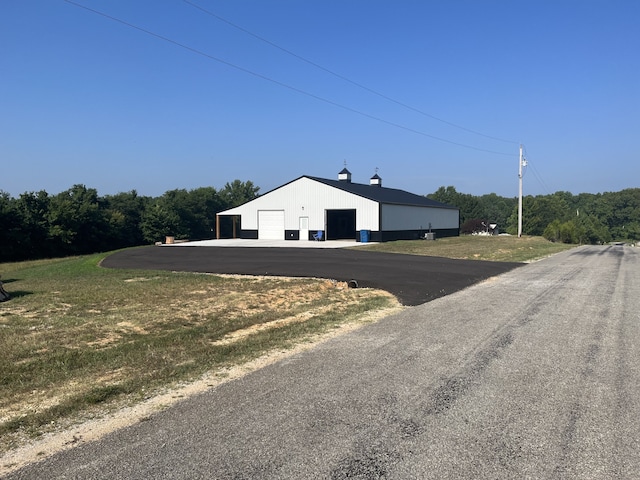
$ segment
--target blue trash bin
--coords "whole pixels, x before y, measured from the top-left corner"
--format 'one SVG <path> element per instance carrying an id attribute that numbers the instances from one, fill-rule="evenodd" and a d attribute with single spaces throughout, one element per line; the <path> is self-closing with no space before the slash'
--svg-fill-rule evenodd
<path id="1" fill-rule="evenodd" d="M 367 243 L 369 242 L 370 234 L 370 230 L 361 230 L 360 235 L 360 239 L 361 243 Z"/>

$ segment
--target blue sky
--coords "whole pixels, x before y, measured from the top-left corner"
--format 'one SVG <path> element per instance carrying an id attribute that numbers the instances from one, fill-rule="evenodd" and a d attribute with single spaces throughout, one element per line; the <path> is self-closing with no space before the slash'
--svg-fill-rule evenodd
<path id="1" fill-rule="evenodd" d="M 524 174 L 524 194 L 549 194 L 559 190 L 594 193 L 640 186 L 640 155 L 636 144 L 640 130 L 640 2 L 615 0 L 223 0 L 73 0 L 110 18 L 61 0 L 0 0 L 0 189 L 14 196 L 39 189 L 55 194 L 81 182 L 105 195 L 136 189 L 140 194 L 157 196 L 173 188 L 221 187 L 234 179 L 250 180 L 265 192 L 304 174 L 334 179 L 346 162 L 355 182 L 367 183 L 377 167 L 384 185 L 425 195 L 450 184 L 462 193 L 518 196 L 518 148 L 522 142 L 529 165 Z"/>

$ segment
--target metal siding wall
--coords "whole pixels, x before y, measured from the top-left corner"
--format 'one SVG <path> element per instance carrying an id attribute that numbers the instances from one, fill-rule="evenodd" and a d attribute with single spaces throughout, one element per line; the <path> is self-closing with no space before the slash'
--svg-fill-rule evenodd
<path id="1" fill-rule="evenodd" d="M 285 230 L 299 230 L 299 216 L 309 217 L 309 230 L 325 230 L 325 209 L 356 209 L 356 229 L 379 230 L 378 203 L 373 201 L 354 195 L 304 177 L 296 181 L 286 185 L 233 210 L 233 214 L 242 215 L 242 230 L 258 230 L 258 210 L 285 210 Z"/>
<path id="2" fill-rule="evenodd" d="M 459 227 L 459 210 L 451 209 L 409 206 L 395 205 L 382 205 L 382 231 L 405 230 L 427 230 L 430 222 L 432 229 L 450 229 Z"/>

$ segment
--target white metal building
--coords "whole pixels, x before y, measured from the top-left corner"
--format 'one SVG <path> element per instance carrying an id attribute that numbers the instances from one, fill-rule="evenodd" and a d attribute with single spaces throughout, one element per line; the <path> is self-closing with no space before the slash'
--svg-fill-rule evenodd
<path id="1" fill-rule="evenodd" d="M 431 231 L 436 237 L 459 236 L 459 209 L 406 191 L 382 187 L 381 179 L 377 174 L 372 177 L 369 184 L 351 183 L 351 173 L 345 168 L 339 173 L 338 181 L 308 176 L 300 177 L 240 206 L 218 213 L 218 216 L 240 216 L 240 238 L 252 239 L 312 240 L 319 237 L 323 240 L 352 239 L 358 241 L 372 241 L 377 242 L 404 239 L 419 239 Z"/>

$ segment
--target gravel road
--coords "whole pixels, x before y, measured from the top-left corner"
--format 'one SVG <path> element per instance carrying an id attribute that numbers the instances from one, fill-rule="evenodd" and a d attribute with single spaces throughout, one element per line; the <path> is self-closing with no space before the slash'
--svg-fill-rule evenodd
<path id="1" fill-rule="evenodd" d="M 10 479 L 60 478 L 185 479 L 417 478 L 426 479 L 580 478 L 587 479 L 637 478 L 640 471 L 640 263 L 640 249 L 620 246 L 585 246 L 518 268 L 458 292 L 415 307 L 226 384 L 155 415 L 148 420 L 115 433 L 97 442 L 82 445 L 11 474 Z"/>

